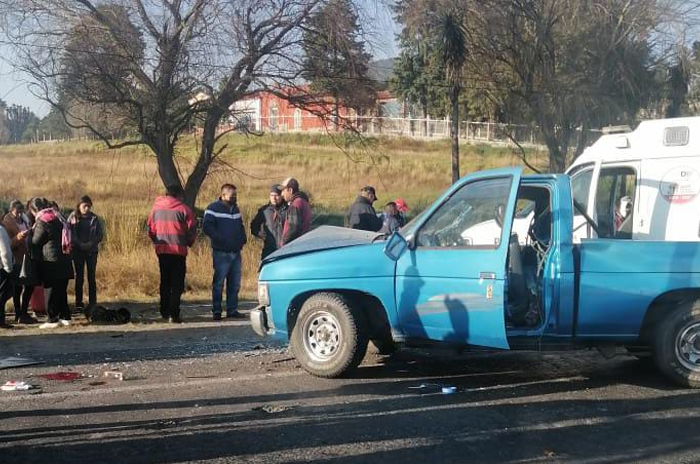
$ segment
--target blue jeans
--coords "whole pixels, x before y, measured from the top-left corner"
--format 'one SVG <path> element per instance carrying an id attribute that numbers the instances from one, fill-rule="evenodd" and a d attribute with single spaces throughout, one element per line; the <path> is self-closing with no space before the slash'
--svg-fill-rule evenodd
<path id="1" fill-rule="evenodd" d="M 213 314 L 221 314 L 222 310 L 222 293 L 224 281 L 226 281 L 226 301 L 227 315 L 233 314 L 237 312 L 238 304 L 238 294 L 240 289 L 242 273 L 242 261 L 240 252 L 226 252 L 213 250 L 213 263 L 214 271 L 212 288 L 213 310 Z"/>

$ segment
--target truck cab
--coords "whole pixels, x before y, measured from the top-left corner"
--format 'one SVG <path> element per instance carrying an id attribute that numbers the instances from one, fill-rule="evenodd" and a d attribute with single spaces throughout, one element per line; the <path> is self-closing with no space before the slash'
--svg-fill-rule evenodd
<path id="1" fill-rule="evenodd" d="M 382 350 L 397 345 L 445 345 L 497 349 L 547 349 L 624 346 L 653 354 L 663 372 L 683 385 L 700 386 L 700 307 L 695 302 L 700 296 L 700 244 L 690 242 L 653 242 L 608 238 L 584 206 L 573 200 L 571 179 L 565 174 L 524 175 L 519 167 L 472 173 L 459 180 L 421 214 L 392 236 L 333 227 L 320 227 L 272 254 L 263 262 L 259 280 L 259 307 L 251 312 L 251 321 L 257 333 L 289 340 L 296 359 L 312 374 L 329 378 L 345 374 L 361 362 L 370 340 Z M 593 235 L 574 240 L 575 215 L 581 217 Z M 529 217 L 526 227 L 515 223 Z"/>

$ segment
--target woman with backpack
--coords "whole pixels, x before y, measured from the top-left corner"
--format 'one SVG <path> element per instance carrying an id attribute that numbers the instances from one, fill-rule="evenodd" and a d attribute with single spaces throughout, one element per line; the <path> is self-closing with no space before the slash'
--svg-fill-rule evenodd
<path id="1" fill-rule="evenodd" d="M 76 309 L 84 310 L 83 291 L 85 268 L 87 268 L 88 288 L 88 306 L 84 313 L 89 314 L 96 307 L 97 301 L 96 278 L 95 278 L 98 254 L 98 246 L 103 238 L 103 228 L 99 217 L 92 212 L 92 199 L 87 195 L 80 198 L 75 210 L 68 219 L 71 229 L 72 253 L 75 272 L 75 289 Z"/>
<path id="2" fill-rule="evenodd" d="M 33 228 L 32 238 L 33 256 L 38 262 L 38 275 L 47 292 L 48 298 L 48 310 L 49 320 L 39 327 L 44 329 L 54 328 L 60 325 L 69 326 L 71 318 L 67 297 L 67 288 L 69 280 L 73 278 L 73 272 L 70 254 L 70 227 L 57 209 L 57 205 L 53 206 L 46 199 L 36 198 L 32 200 L 32 210 L 36 211 L 35 216 L 36 221 Z"/>

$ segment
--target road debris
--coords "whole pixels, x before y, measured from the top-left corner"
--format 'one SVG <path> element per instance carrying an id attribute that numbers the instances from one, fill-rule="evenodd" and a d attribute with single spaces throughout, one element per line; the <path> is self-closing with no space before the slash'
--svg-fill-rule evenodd
<path id="1" fill-rule="evenodd" d="M 18 357 L 6 357 L 4 358 L 0 358 L 0 369 L 16 368 L 21 367 L 35 365 L 43 363 L 30 358 Z"/>
<path id="2" fill-rule="evenodd" d="M 29 382 L 23 381 L 12 380 L 8 381 L 0 387 L 0 390 L 5 391 L 24 391 L 33 389 L 38 388 L 33 385 L 28 383 Z"/>
<path id="3" fill-rule="evenodd" d="M 269 414 L 275 414 L 285 412 L 290 410 L 295 409 L 296 406 L 290 405 L 265 405 L 253 408 L 252 411 L 261 411 L 265 412 Z"/>
<path id="4" fill-rule="evenodd" d="M 121 381 L 123 381 L 123 373 L 119 371 L 113 370 L 109 370 L 111 371 L 105 371 L 104 373 L 104 377 L 106 378 L 115 379 Z"/>

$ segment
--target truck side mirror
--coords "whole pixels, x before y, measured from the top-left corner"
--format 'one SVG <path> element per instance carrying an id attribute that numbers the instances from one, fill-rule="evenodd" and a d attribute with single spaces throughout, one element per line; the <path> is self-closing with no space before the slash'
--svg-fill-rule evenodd
<path id="1" fill-rule="evenodd" d="M 387 242 L 384 248 L 384 252 L 391 260 L 396 261 L 401 257 L 408 247 L 408 244 L 405 238 L 396 230 L 391 236 Z"/>

